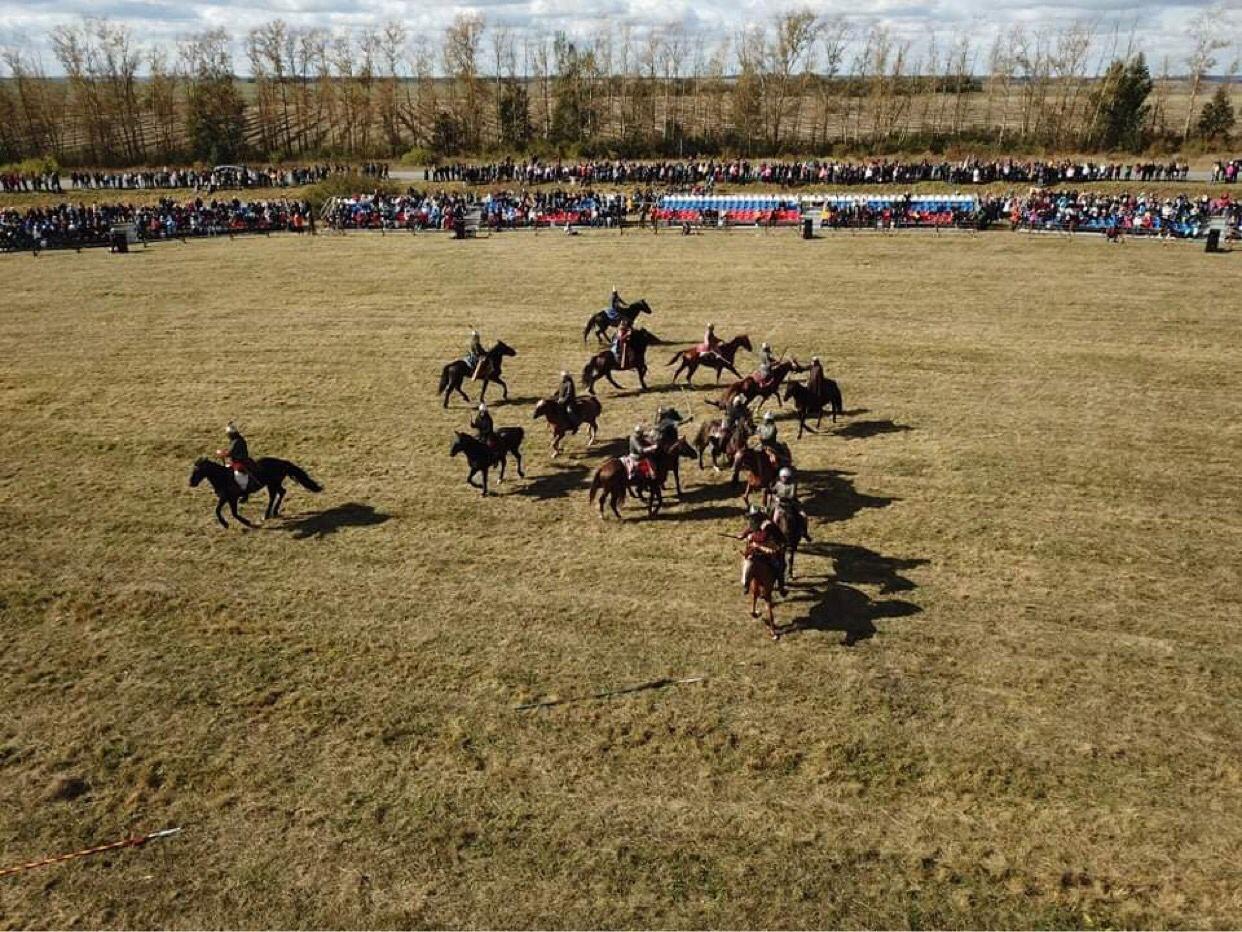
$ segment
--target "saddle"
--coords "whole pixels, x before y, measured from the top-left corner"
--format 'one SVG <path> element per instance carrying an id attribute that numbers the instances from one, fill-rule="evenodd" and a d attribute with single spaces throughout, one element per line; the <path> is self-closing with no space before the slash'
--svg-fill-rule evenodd
<path id="1" fill-rule="evenodd" d="M 604 315 L 609 322 L 614 323 L 618 322 L 621 318 L 621 313 L 610 307 L 603 308 Z"/>
<path id="2" fill-rule="evenodd" d="M 645 457 L 638 459 L 632 455 L 627 455 L 621 458 L 623 463 L 626 467 L 630 479 L 639 478 L 643 478 L 649 480 L 654 480 L 655 476 L 655 471 L 654 466 L 649 458 Z"/>

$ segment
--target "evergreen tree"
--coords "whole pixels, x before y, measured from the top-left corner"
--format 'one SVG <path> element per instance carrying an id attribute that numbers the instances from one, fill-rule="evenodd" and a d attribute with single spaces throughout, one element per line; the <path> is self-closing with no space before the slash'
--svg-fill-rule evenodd
<path id="1" fill-rule="evenodd" d="M 1236 121 L 1235 112 L 1227 91 L 1227 86 L 1221 83 L 1212 97 L 1203 107 L 1198 124 L 1199 134 L 1206 140 L 1222 139 L 1227 143 Z"/>
<path id="2" fill-rule="evenodd" d="M 1144 56 L 1140 53 L 1127 62 L 1118 59 L 1112 62 L 1093 97 L 1092 103 L 1095 116 L 1089 136 L 1091 142 L 1099 148 L 1139 151 L 1144 147 L 1150 107 L 1146 101 L 1154 86 Z"/>

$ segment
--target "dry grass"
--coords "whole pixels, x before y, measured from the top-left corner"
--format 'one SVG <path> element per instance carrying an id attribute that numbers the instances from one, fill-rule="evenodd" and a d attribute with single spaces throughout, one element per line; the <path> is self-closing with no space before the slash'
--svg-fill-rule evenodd
<path id="1" fill-rule="evenodd" d="M 177 840 L 0 881 L 0 926 L 1076 926 L 1080 925 L 1235 926 L 1242 922 L 1239 596 L 1240 262 L 1189 247 L 1011 236 L 835 237 L 815 242 L 740 232 L 719 236 L 511 235 L 462 244 L 426 235 L 174 243 L 122 258 L 101 253 L 3 257 L 0 592 L 5 640 L 0 669 L 0 866 L 141 830 L 184 824 Z M 736 581 L 738 508 L 715 475 L 691 470 L 688 499 L 659 521 L 599 522 L 584 489 L 598 457 L 581 449 L 553 465 L 530 404 L 583 359 L 580 324 L 613 283 L 653 301 L 652 330 L 678 344 L 697 339 L 705 319 L 827 361 L 853 414 L 835 430 L 796 443 L 818 541 L 778 619 L 812 626 L 773 645 L 746 614 Z M 499 423 L 528 427 L 529 475 L 486 502 L 464 485 L 464 466 L 445 454 L 466 407 L 441 411 L 433 395 L 439 365 L 462 350 L 470 323 L 519 347 Z M 214 526 L 210 492 L 185 487 L 192 459 L 219 446 L 227 418 L 240 418 L 256 452 L 294 458 L 328 486 L 320 497 L 293 490 L 285 517 L 253 533 Z M 616 437 L 681 392 L 619 397 L 604 389 L 603 437 Z M 704 682 L 522 713 L 518 703 L 695 674 Z M 846 649 L 841 630 L 875 634 Z"/>

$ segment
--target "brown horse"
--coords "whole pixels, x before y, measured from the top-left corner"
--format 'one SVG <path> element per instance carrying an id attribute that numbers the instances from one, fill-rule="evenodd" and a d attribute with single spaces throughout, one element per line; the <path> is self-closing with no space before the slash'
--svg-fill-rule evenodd
<path id="1" fill-rule="evenodd" d="M 678 378 L 685 370 L 687 386 L 691 384 L 693 376 L 700 365 L 715 370 L 717 384 L 726 369 L 736 377 L 741 379 L 741 375 L 733 365 L 739 347 L 751 352 L 753 348 L 747 334 L 741 334 L 718 345 L 714 351 L 703 354 L 697 345 L 688 349 L 680 351 L 671 358 L 667 365 L 679 364 L 672 378 L 675 385 Z"/>
<path id="2" fill-rule="evenodd" d="M 760 618 L 758 603 L 761 598 L 765 604 L 767 615 L 765 622 L 765 627 L 773 641 L 780 639 L 780 633 L 776 627 L 773 609 L 773 590 L 777 583 L 777 571 L 769 559 L 761 555 L 752 557 L 748 583 L 748 588 L 751 598 L 751 618 Z"/>
<path id="3" fill-rule="evenodd" d="M 619 507 L 631 493 L 646 504 L 649 516 L 656 516 L 663 503 L 663 487 L 671 473 L 677 476 L 677 492 L 681 495 L 678 467 L 678 458 L 695 458 L 694 450 L 679 437 L 677 442 L 667 448 L 657 450 L 648 460 L 638 468 L 631 482 L 624 462 L 620 458 L 612 457 L 600 465 L 593 478 L 589 494 L 589 502 L 594 505 L 597 490 L 600 494 L 598 505 L 600 517 L 604 518 L 604 508 L 607 503 L 618 519 L 623 519 Z"/>
<path id="4" fill-rule="evenodd" d="M 719 433 L 722 423 L 721 418 L 705 422 L 700 427 L 694 443 L 698 458 L 700 469 L 704 468 L 703 456 L 704 450 L 710 450 L 713 466 L 719 469 L 719 459 L 723 456 L 727 461 L 731 461 L 735 454 L 746 445 L 746 442 L 756 428 L 748 410 L 745 418 L 728 437 L 722 437 Z"/>
<path id="5" fill-rule="evenodd" d="M 598 427 L 597 422 L 602 410 L 601 404 L 596 397 L 574 398 L 574 410 L 577 417 L 577 423 L 572 425 L 563 406 L 557 398 L 544 398 L 537 404 L 532 415 L 534 419 L 545 418 L 552 433 L 552 458 L 559 456 L 563 439 L 569 433 L 577 434 L 579 426 L 586 424 L 588 428 L 587 447 L 592 446 L 596 439 Z"/>
<path id="6" fill-rule="evenodd" d="M 647 372 L 646 351 L 655 341 L 654 337 L 645 329 L 637 329 L 632 332 L 624 353 L 627 358 L 623 367 L 611 350 L 602 351 L 591 357 L 585 365 L 582 372 L 582 385 L 591 395 L 595 395 L 595 383 L 603 377 L 618 390 L 624 388 L 613 378 L 612 373 L 618 371 L 635 370 L 638 375 L 641 388 L 645 390 L 647 386 L 645 376 Z"/>
<path id="7" fill-rule="evenodd" d="M 798 440 L 802 438 L 804 430 L 818 431 L 826 407 L 829 408 L 833 423 L 844 410 L 839 385 L 832 379 L 824 379 L 824 396 L 816 398 L 805 383 L 791 381 L 786 384 L 784 400 L 793 400 L 798 416 L 799 422 Z M 805 423 L 810 416 L 815 416 L 816 424 L 814 430 Z"/>
<path id="8" fill-rule="evenodd" d="M 734 465 L 732 476 L 732 484 L 737 485 L 741 471 L 747 472 L 747 479 L 742 497 L 747 507 L 749 508 L 751 492 L 762 491 L 765 497 L 777 477 L 777 469 L 766 452 L 747 447 L 737 452 L 733 459 Z"/>
<path id="9" fill-rule="evenodd" d="M 779 393 L 780 385 L 791 372 L 803 372 L 806 368 L 792 359 L 776 363 L 771 370 L 771 377 L 763 384 L 754 375 L 749 375 L 727 387 L 721 399 L 717 401 L 710 400 L 707 402 L 726 411 L 735 396 L 740 394 L 749 403 L 756 398 L 761 399 L 756 411 L 772 397 L 776 397 L 778 405 L 782 403 Z"/>

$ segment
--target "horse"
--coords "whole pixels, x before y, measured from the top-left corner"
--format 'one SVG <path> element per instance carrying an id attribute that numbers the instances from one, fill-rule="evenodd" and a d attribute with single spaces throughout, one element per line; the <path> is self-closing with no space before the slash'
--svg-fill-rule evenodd
<path id="1" fill-rule="evenodd" d="M 610 349 L 599 352 L 590 358 L 582 370 L 582 385 L 591 395 L 595 395 L 595 383 L 603 377 L 618 390 L 624 388 L 613 378 L 612 373 L 618 371 L 635 370 L 638 375 L 641 388 L 647 389 L 645 378 L 647 367 L 645 356 L 647 348 L 654 343 L 654 338 L 647 330 L 637 329 L 632 332 L 625 353 L 627 357 L 626 365 L 622 367 Z"/>
<path id="2" fill-rule="evenodd" d="M 572 426 L 564 408 L 556 397 L 541 399 L 536 406 L 532 415 L 533 419 L 545 418 L 553 435 L 552 444 L 552 457 L 557 457 L 562 452 L 561 443 L 567 433 L 577 434 L 579 426 L 586 424 L 588 428 L 587 447 L 592 446 L 596 439 L 598 427 L 597 422 L 602 410 L 601 402 L 596 397 L 575 398 L 573 402 L 575 412 L 577 416 L 577 424 Z"/>
<path id="3" fill-rule="evenodd" d="M 786 384 L 784 400 L 793 400 L 799 421 L 798 439 L 802 438 L 804 430 L 818 431 L 824 413 L 825 405 L 829 407 L 834 424 L 838 415 L 843 413 L 843 404 L 840 389 L 835 380 L 824 379 L 824 397 L 815 397 L 806 383 L 790 381 Z M 814 430 L 805 423 L 813 414 L 817 418 Z"/>
<path id="4" fill-rule="evenodd" d="M 748 409 L 745 417 L 728 437 L 721 437 L 718 432 L 722 425 L 721 418 L 705 422 L 700 427 L 694 443 L 700 469 L 704 468 L 703 459 L 704 451 L 710 449 L 713 466 L 719 469 L 719 460 L 722 455 L 730 462 L 735 453 L 744 447 L 749 437 L 754 433 L 755 425 Z"/>
<path id="5" fill-rule="evenodd" d="M 618 519 L 623 519 L 618 506 L 624 503 L 627 494 L 631 493 L 646 504 L 649 516 L 655 516 L 663 505 L 663 488 L 671 472 L 676 478 L 677 495 L 681 496 L 678 463 L 679 458 L 694 458 L 695 452 L 680 436 L 676 443 L 658 450 L 639 464 L 631 481 L 623 459 L 616 457 L 608 458 L 596 471 L 589 491 L 589 502 L 594 506 L 596 493 L 600 493 L 598 508 L 601 520 L 604 516 L 604 508 L 607 503 Z"/>
<path id="6" fill-rule="evenodd" d="M 591 316 L 586 323 L 583 333 L 583 343 L 586 344 L 589 335 L 594 328 L 598 341 L 602 344 L 607 341 L 607 331 L 618 325 L 622 318 L 626 319 L 632 327 L 640 313 L 651 314 L 652 310 L 649 305 L 643 298 L 628 305 L 628 307 L 618 312 L 619 316 L 615 319 L 609 316 L 609 309 L 602 310 Z"/>
<path id="7" fill-rule="evenodd" d="M 708 403 L 725 410 L 736 395 L 742 395 L 748 404 L 756 398 L 761 399 L 756 411 L 770 398 L 776 397 L 779 404 L 783 404 L 779 394 L 780 385 L 789 373 L 805 371 L 805 367 L 797 363 L 796 359 L 780 361 L 771 367 L 771 377 L 763 384 L 753 375 L 749 375 L 727 387 L 721 399 L 717 401 L 709 400 Z"/>
<path id="8" fill-rule="evenodd" d="M 516 350 L 499 340 L 491 349 L 485 351 L 479 370 L 483 383 L 479 401 L 483 403 L 489 382 L 495 382 L 502 388 L 504 400 L 508 398 L 507 385 L 501 377 L 503 358 L 517 356 Z M 443 394 L 443 407 L 447 408 L 450 395 L 455 391 L 470 404 L 471 400 L 461 387 L 466 377 L 472 374 L 471 368 L 463 358 L 452 362 L 443 367 L 437 394 Z"/>
<path id="9" fill-rule="evenodd" d="M 683 497 L 683 493 L 680 480 L 680 459 L 695 459 L 698 452 L 679 435 L 674 443 L 661 445 L 656 455 L 656 467 L 661 493 L 670 474 L 674 479 L 676 494 L 679 500 Z"/>
<path id="10" fill-rule="evenodd" d="M 794 563 L 800 543 L 805 539 L 809 543 L 813 542 L 809 533 L 807 519 L 799 506 L 789 510 L 779 508 L 774 522 L 785 538 L 787 545 L 787 578 L 791 581 L 794 577 Z"/>
<path id="11" fill-rule="evenodd" d="M 238 485 L 231 469 L 225 465 L 204 457 L 195 461 L 189 480 L 189 487 L 197 487 L 204 478 L 210 483 L 218 498 L 215 514 L 221 526 L 227 529 L 228 525 L 222 514 L 223 505 L 228 504 L 233 517 L 248 528 L 256 526 L 238 512 L 238 503 L 249 496 Z M 292 462 L 281 459 L 264 457 L 255 461 L 255 480 L 268 491 L 269 499 L 265 513 L 265 520 L 278 516 L 286 492 L 283 483 L 286 478 L 291 478 L 304 488 L 313 493 L 321 492 L 323 487 L 298 466 Z"/>
<path id="12" fill-rule="evenodd" d="M 748 474 L 742 497 L 745 503 L 749 508 L 751 492 L 762 491 L 766 494 L 773 484 L 777 476 L 777 470 L 766 452 L 747 447 L 737 452 L 734 458 L 734 466 L 731 480 L 735 487 L 743 470 Z"/>
<path id="13" fill-rule="evenodd" d="M 482 490 L 482 495 L 488 495 L 488 473 L 493 466 L 499 466 L 499 482 L 504 480 L 507 455 L 512 455 L 515 459 L 520 477 L 525 477 L 520 447 L 524 437 L 524 430 L 520 427 L 505 427 L 495 431 L 501 448 L 495 449 L 467 433 L 455 431 L 455 439 L 450 449 L 450 457 L 455 457 L 460 453 L 464 454 L 470 469 L 467 479 L 468 484 Z M 482 472 L 482 484 L 475 482 L 474 476 Z"/>
<path id="14" fill-rule="evenodd" d="M 765 604 L 767 612 L 765 627 L 774 642 L 781 638 L 775 624 L 772 593 L 777 584 L 777 571 L 768 557 L 757 555 L 752 558 L 747 586 L 751 599 L 751 618 L 760 618 L 758 603 L 761 598 Z"/>
<path id="15" fill-rule="evenodd" d="M 692 384 L 692 379 L 699 366 L 705 366 L 714 370 L 716 374 L 716 380 L 718 384 L 722 373 L 726 369 L 739 379 L 741 375 L 733 365 L 738 349 L 743 348 L 749 352 L 753 349 L 747 334 L 741 334 L 721 343 L 713 352 L 701 353 L 698 345 L 678 352 L 670 360 L 667 365 L 679 364 L 673 376 L 674 385 L 684 369 L 686 373 L 686 385 Z"/>

